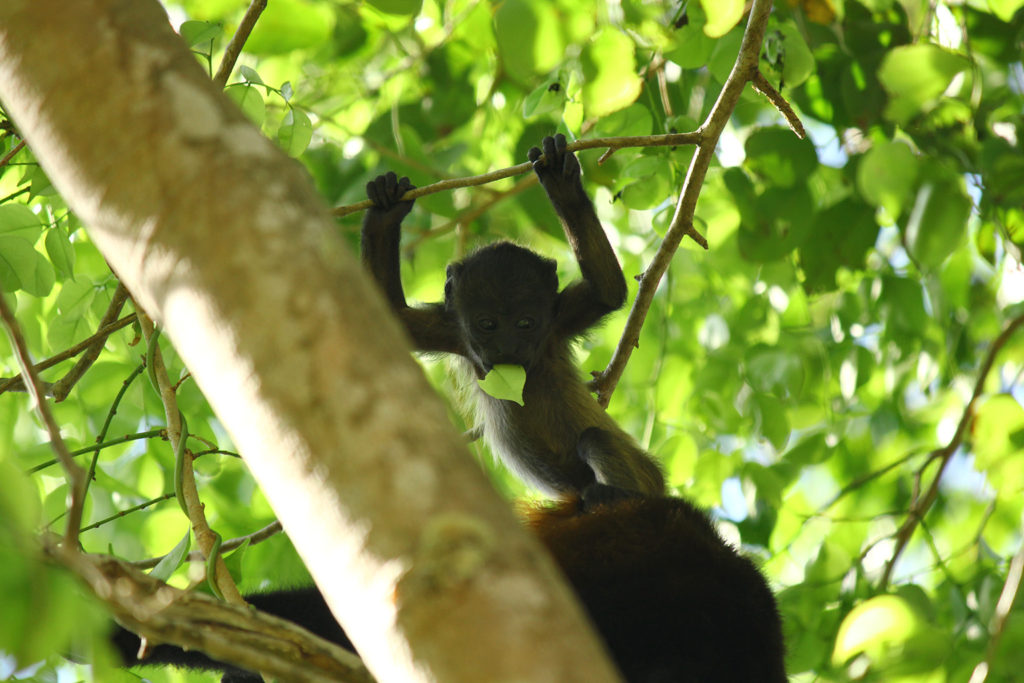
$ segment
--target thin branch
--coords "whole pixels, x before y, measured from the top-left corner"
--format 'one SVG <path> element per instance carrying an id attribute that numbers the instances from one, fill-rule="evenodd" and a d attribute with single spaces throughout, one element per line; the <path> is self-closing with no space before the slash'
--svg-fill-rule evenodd
<path id="1" fill-rule="evenodd" d="M 212 80 L 221 87 L 225 86 L 244 45 L 262 12 L 266 8 L 267 0 L 252 0 L 238 28 L 226 48 L 217 72 Z"/>
<path id="2" fill-rule="evenodd" d="M 700 132 L 676 134 L 598 138 L 577 140 L 568 144 L 567 149 L 574 151 L 597 148 L 607 148 L 611 150 L 634 147 L 671 146 L 678 146 L 690 144 L 700 144 L 703 138 Z M 446 180 L 413 189 L 403 195 L 402 200 L 410 200 L 435 193 L 460 188 L 481 185 L 513 176 L 532 172 L 533 166 L 530 161 L 515 166 L 497 170 L 481 175 Z M 336 217 L 341 217 L 371 208 L 372 203 L 369 199 L 354 204 L 335 208 L 333 212 Z"/>
<path id="3" fill-rule="evenodd" d="M 767 79 L 759 69 L 752 80 L 752 87 L 767 98 L 784 117 L 792 131 L 801 139 L 806 138 L 806 132 L 800 120 L 789 103 L 781 94 Z"/>
<path id="4" fill-rule="evenodd" d="M 159 503 L 169 500 L 174 499 L 176 495 L 173 491 L 157 498 L 148 500 L 142 503 L 120 511 L 109 516 L 94 523 L 81 528 L 79 532 L 83 532 L 97 528 L 113 521 L 124 517 L 134 512 L 140 511 Z M 156 566 L 156 562 L 151 566 Z"/>
<path id="5" fill-rule="evenodd" d="M 33 366 L 33 370 L 37 373 L 56 365 L 83 352 L 94 344 L 98 344 L 101 340 L 105 341 L 112 333 L 134 323 L 137 316 L 133 313 L 99 330 L 95 334 L 73 346 Z M 25 387 L 21 375 L 0 379 L 0 394 L 9 391 L 24 391 Z M 41 382 L 44 390 L 52 386 L 49 382 Z"/>
<path id="6" fill-rule="evenodd" d="M 85 374 L 95 361 L 103 349 L 108 335 L 102 336 L 94 335 L 91 342 L 83 354 L 69 372 L 50 387 L 50 392 L 57 403 L 64 400 L 78 380 Z M 113 294 L 112 299 L 99 324 L 99 329 L 105 329 L 116 321 L 128 297 L 127 289 L 119 282 Z"/>
<path id="7" fill-rule="evenodd" d="M 268 539 L 282 532 L 282 527 L 280 522 L 276 520 L 257 531 L 247 535 L 233 538 L 223 542 L 221 546 L 221 552 L 227 552 L 237 548 L 247 542 L 251 545 L 255 545 Z M 166 556 L 159 556 L 128 563 L 134 567 L 140 569 L 148 569 L 156 566 Z M 193 551 L 188 554 L 188 560 L 199 561 L 203 559 L 202 554 Z M 164 500 L 165 497 L 146 503 L 147 505 Z M 120 516 L 135 510 L 134 508 L 116 516 Z M 175 497 L 172 492 L 169 497 Z"/>
<path id="8" fill-rule="evenodd" d="M 917 475 L 918 481 L 923 477 L 924 470 L 935 460 L 939 460 L 939 466 L 927 489 L 923 494 L 916 490 L 905 520 L 896 533 L 896 541 L 893 553 L 886 565 L 880 583 L 880 589 L 884 590 L 890 582 L 896 563 L 908 544 L 914 532 L 937 498 L 939 488 L 945 469 L 953 455 L 960 446 L 974 417 L 977 401 L 981 397 L 986 379 L 992 368 L 996 356 L 1010 338 L 1024 323 L 1024 314 L 1011 321 L 992 344 L 980 369 L 972 395 L 964 409 L 961 419 L 953 436 L 946 446 L 933 452 L 926 463 L 922 466 Z"/>
<path id="9" fill-rule="evenodd" d="M 184 591 L 170 586 L 110 557 L 69 553 L 47 547 L 48 555 L 78 575 L 107 606 L 120 623 L 145 639 L 148 644 L 168 643 L 205 653 L 214 659 L 289 681 L 326 683 L 338 681 L 353 683 L 372 683 L 372 678 L 356 655 L 311 633 L 291 622 L 265 613 L 246 605 L 235 605 L 220 601 L 198 591 Z"/>
<path id="10" fill-rule="evenodd" d="M 10 152 L 1 158 L 0 159 L 0 168 L 6 166 L 15 155 L 24 148 L 26 144 L 24 140 L 22 140 L 12 148 Z"/>
<path id="11" fill-rule="evenodd" d="M 718 140 L 738 102 L 744 87 L 756 77 L 758 60 L 772 4 L 770 0 L 754 0 L 736 62 L 706 120 L 693 135 L 698 136 L 698 146 L 690 165 L 671 224 L 662 243 L 647 269 L 641 276 L 639 290 L 618 345 L 607 368 L 596 375 L 590 386 L 598 395 L 599 404 L 607 405 L 633 351 L 638 346 L 640 333 L 656 291 L 683 237 L 688 236 L 707 250 L 707 240 L 694 229 L 693 221 L 697 202 L 707 170 L 713 159 Z"/>
<path id="12" fill-rule="evenodd" d="M 403 248 L 406 253 L 414 251 L 420 244 L 429 239 L 446 233 L 458 228 L 467 226 L 489 210 L 496 204 L 510 197 L 514 196 L 535 185 L 539 182 L 535 173 L 518 180 L 515 185 L 507 191 L 495 193 L 488 199 L 462 213 L 457 217 L 439 226 L 420 233 Z"/>
<path id="13" fill-rule="evenodd" d="M 0 290 L 0 314 L 16 356 L 35 408 L 48 433 L 51 448 L 64 468 L 69 487 L 68 519 L 64 539 L 64 545 L 70 553 L 77 553 L 79 546 L 78 535 L 83 513 L 86 473 L 71 457 L 43 393 L 39 380 L 32 367 L 31 357 L 17 321 Z"/>
<path id="14" fill-rule="evenodd" d="M 989 627 L 989 641 L 987 647 L 985 660 L 978 664 L 972 673 L 969 683 L 983 683 L 990 672 L 1011 611 L 1016 601 L 1024 572 L 1024 546 L 1012 558 L 1008 573 Z"/>
<path id="15" fill-rule="evenodd" d="M 168 438 L 176 454 L 181 452 L 181 493 L 185 509 L 190 521 L 194 535 L 204 557 L 208 559 L 215 554 L 214 565 L 214 576 L 209 577 L 211 584 L 215 584 L 227 601 L 237 604 L 245 604 L 218 550 L 219 537 L 210 527 L 206 519 L 203 505 L 199 498 L 192 465 L 192 456 L 181 441 L 185 438 L 181 416 L 173 386 L 170 381 L 160 352 L 153 322 L 146 314 L 139 314 L 139 320 L 148 344 L 157 346 L 147 355 L 154 362 L 151 371 L 156 380 L 158 391 L 165 410 Z"/>

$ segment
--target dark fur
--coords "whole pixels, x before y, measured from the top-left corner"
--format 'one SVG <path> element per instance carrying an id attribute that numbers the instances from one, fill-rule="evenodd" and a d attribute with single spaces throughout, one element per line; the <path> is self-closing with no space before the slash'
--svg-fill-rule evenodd
<path id="1" fill-rule="evenodd" d="M 721 540 L 708 518 L 684 499 L 629 494 L 620 490 L 597 486 L 585 500 L 568 500 L 553 507 L 539 507 L 529 514 L 529 523 L 562 568 L 626 679 L 632 683 L 786 683 L 782 635 L 774 598 L 756 567 Z M 256 607 L 291 620 L 347 648 L 352 648 L 315 587 L 247 597 Z M 147 662 L 227 671 L 223 680 L 239 683 L 257 680 L 250 674 L 213 662 L 202 654 L 159 645 Z M 137 663 L 138 637 L 121 629 L 114 640 L 127 665 Z"/>
<path id="2" fill-rule="evenodd" d="M 486 246 L 448 267 L 444 302 L 414 308 L 406 303 L 399 270 L 400 223 L 412 208 L 412 201 L 398 201 L 412 186 L 407 178 L 398 179 L 393 172 L 379 177 L 366 187 L 374 207 L 366 213 L 362 233 L 362 257 L 420 351 L 450 353 L 465 359 L 467 384 L 476 395 L 477 415 L 492 451 L 518 476 L 538 489 L 554 495 L 580 494 L 595 482 L 655 495 L 664 492 L 663 476 L 653 461 L 600 407 L 582 381 L 572 359 L 571 343 L 625 302 L 627 283 L 581 182 L 579 164 L 561 135 L 543 140 L 544 162 L 539 148 L 530 149 L 529 158 L 558 215 L 581 268 L 583 278 L 558 291 L 555 263 L 508 241 Z M 476 388 L 474 380 L 499 364 L 522 365 L 527 372 L 523 406 L 492 397 Z"/>

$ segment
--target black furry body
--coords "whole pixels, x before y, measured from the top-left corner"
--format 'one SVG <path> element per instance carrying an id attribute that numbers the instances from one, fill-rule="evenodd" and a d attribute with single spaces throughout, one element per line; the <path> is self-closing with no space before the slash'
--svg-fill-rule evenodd
<path id="1" fill-rule="evenodd" d="M 444 302 L 417 307 L 407 305 L 400 277 L 399 252 L 401 221 L 412 208 L 412 201 L 400 201 L 412 183 L 391 173 L 373 180 L 366 189 L 374 205 L 365 215 L 362 233 L 362 258 L 420 351 L 458 355 L 466 368 L 465 385 L 475 394 L 478 421 L 493 452 L 513 472 L 538 489 L 554 496 L 581 494 L 591 485 L 602 484 L 654 495 L 664 493 L 664 478 L 655 463 L 605 412 L 589 392 L 572 360 L 571 343 L 626 301 L 625 278 L 581 182 L 579 164 L 561 135 L 543 140 L 543 158 L 538 147 L 529 151 L 534 168 L 558 215 L 581 269 L 582 278 L 559 291 L 555 262 L 508 241 L 491 244 L 448 266 Z M 523 405 L 490 397 L 475 387 L 474 378 L 482 378 L 494 365 L 520 365 L 527 371 Z"/>
<path id="2" fill-rule="evenodd" d="M 528 522 L 561 567 L 628 682 L 633 683 L 785 683 L 783 634 L 773 596 L 757 567 L 722 541 L 707 516 L 688 502 L 677 498 L 629 495 L 588 506 L 575 499 L 531 512 Z M 351 644 L 331 615 L 315 587 L 246 597 L 257 607 L 292 621 L 351 650 Z M 224 681 L 239 683 L 257 680 L 250 674 L 213 662 L 203 654 L 166 646 L 155 647 L 147 662 L 225 671 Z M 127 664 L 135 664 L 139 639 L 121 628 L 113 639 Z"/>

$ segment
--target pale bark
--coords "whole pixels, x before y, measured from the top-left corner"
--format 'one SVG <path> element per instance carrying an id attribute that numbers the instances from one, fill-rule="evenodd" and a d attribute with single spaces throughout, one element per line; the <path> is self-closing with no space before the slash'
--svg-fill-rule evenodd
<path id="1" fill-rule="evenodd" d="M 338 238 L 332 220 L 301 167 L 259 134 L 202 72 L 154 0 L 3 0 L 0 4 L 0 98 L 60 192 L 88 226 L 87 231 L 142 307 L 161 323 L 238 446 L 304 560 L 376 676 L 394 681 L 601 681 L 615 678 L 566 588 L 558 583 L 553 565 L 488 486 L 408 352 L 406 341 L 377 293 Z"/>

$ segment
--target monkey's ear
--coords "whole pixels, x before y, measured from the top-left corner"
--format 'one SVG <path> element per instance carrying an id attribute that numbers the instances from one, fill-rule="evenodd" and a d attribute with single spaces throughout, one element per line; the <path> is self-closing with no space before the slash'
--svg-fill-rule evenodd
<path id="1" fill-rule="evenodd" d="M 463 269 L 463 264 L 459 262 L 448 264 L 446 271 L 446 279 L 444 287 L 444 296 L 446 308 L 452 309 L 454 306 L 454 291 L 457 284 L 457 280 Z"/>

